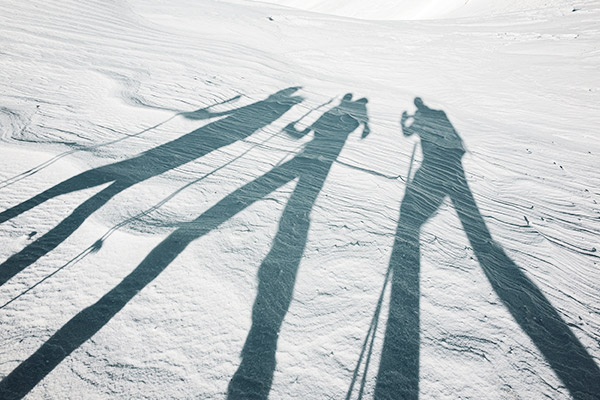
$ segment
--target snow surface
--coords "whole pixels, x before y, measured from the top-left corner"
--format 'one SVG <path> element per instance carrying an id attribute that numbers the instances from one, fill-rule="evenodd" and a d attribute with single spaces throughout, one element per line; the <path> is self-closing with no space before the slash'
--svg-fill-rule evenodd
<path id="1" fill-rule="evenodd" d="M 0 398 L 227 398 L 249 398 L 272 378 L 270 399 L 352 399 L 375 398 L 470 399 L 600 399 L 600 240 L 600 139 L 600 5 L 593 0 L 561 1 L 395 1 L 282 0 L 278 2 L 199 0 L 26 1 L 4 0 L 0 14 L 0 259 Z M 416 95 L 438 114 L 422 107 L 420 115 L 435 121 L 411 137 L 402 135 L 401 113 L 414 114 Z M 383 353 L 392 283 L 403 301 L 392 303 L 392 315 L 414 323 L 390 322 L 387 337 L 392 349 Z M 460 163 L 456 148 L 431 139 L 424 133 L 450 135 L 467 150 Z M 391 259 L 395 273 L 378 308 Z M 435 208 L 434 194 L 455 193 Z M 373 321 L 378 320 L 372 345 L 366 339 Z M 406 192 L 409 170 L 416 192 Z"/>

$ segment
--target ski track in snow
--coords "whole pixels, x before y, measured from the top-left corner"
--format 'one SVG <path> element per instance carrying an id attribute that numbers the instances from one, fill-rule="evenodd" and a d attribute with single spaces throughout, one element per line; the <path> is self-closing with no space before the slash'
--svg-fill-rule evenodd
<path id="1" fill-rule="evenodd" d="M 346 92 L 366 98 L 371 134 L 362 140 L 359 129 L 350 134 L 310 209 L 310 223 L 290 306 L 280 330 L 270 399 L 340 399 L 346 395 L 385 280 L 409 168 L 414 176 L 424 158 L 419 145 L 410 167 L 415 137 L 404 138 L 398 122 L 403 111 L 414 112 L 413 98 L 420 95 L 431 108 L 444 111 L 466 145 L 463 167 L 476 202 L 495 242 L 541 291 L 596 363 L 600 364 L 600 204 L 599 77 L 600 7 L 591 0 L 515 11 L 436 20 L 404 21 L 368 21 L 315 13 L 263 3 L 178 0 L 166 3 L 134 1 L 4 1 L 0 15 L 0 211 L 10 208 L 84 171 L 127 160 L 220 120 L 193 120 L 182 114 L 207 107 L 215 113 L 257 103 L 283 88 L 298 86 L 304 100 L 249 136 L 137 183 L 114 195 L 56 247 L 3 284 L 0 298 L 0 377 L 6 377 L 70 320 L 118 285 L 158 244 L 231 193 L 301 153 L 314 134 L 296 140 L 283 132 L 291 121 L 301 130 L 338 105 Z M 29 392 L 29 398 L 224 398 L 251 324 L 252 306 L 258 289 L 258 269 L 270 250 L 298 178 L 292 179 L 191 243 L 94 335 L 71 353 Z M 478 261 L 449 198 L 421 229 L 419 392 L 422 399 L 568 399 L 574 396 L 493 290 Z M 5 261 L 51 230 L 78 206 L 110 186 L 106 183 L 53 198 L 1 224 L 0 258 Z M 373 397 L 389 302 L 385 295 L 365 383 L 365 397 Z M 352 398 L 357 396 L 362 370 Z"/>

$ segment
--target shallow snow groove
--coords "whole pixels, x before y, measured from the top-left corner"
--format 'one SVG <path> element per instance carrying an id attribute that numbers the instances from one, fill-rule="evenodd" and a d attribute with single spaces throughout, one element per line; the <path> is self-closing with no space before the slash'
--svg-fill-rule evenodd
<path id="1" fill-rule="evenodd" d="M 254 2 L 178 0 L 167 2 L 108 1 L 5 2 L 0 18 L 0 145 L 3 154 L 0 171 L 1 254 L 0 377 L 7 397 L 27 394 L 31 398 L 222 398 L 255 389 L 262 398 L 343 398 L 354 381 L 350 397 L 382 397 L 396 386 L 394 371 L 403 370 L 407 395 L 425 398 L 587 398 L 594 398 L 600 339 L 598 235 L 600 231 L 598 143 L 598 6 L 589 0 L 575 6 L 557 0 L 553 8 L 534 2 L 497 2 L 486 12 L 484 0 L 468 2 L 463 20 L 374 22 L 345 19 Z M 412 114 L 416 95 L 432 110 L 445 110 L 411 137 L 403 137 L 399 121 L 404 110 Z M 443 142 L 426 138 L 441 132 L 460 137 L 467 151 L 458 162 Z M 321 13 L 341 14 L 364 3 L 346 2 L 346 11 L 323 0 Z M 388 289 L 381 297 L 388 266 L 394 270 Z M 378 321 L 373 336 L 366 336 L 373 321 Z M 268 101 L 279 92 L 286 101 Z M 385 20 L 400 17 L 387 9 Z M 396 9 L 410 18 L 410 7 Z"/>

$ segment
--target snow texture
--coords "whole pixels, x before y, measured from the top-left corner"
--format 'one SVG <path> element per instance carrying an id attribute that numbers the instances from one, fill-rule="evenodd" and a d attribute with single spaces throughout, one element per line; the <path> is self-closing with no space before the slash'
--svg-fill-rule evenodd
<path id="1" fill-rule="evenodd" d="M 600 399 L 600 139 L 600 5 L 594 0 L 347 1 L 333 0 L 193 0 L 29 1 L 3 0 L 0 18 L 0 399 L 64 399 Z"/>

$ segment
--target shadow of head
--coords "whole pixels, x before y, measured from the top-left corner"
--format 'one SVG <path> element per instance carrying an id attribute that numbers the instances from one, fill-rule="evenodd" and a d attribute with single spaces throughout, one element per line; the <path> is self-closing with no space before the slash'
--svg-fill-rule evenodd
<path id="1" fill-rule="evenodd" d="M 414 105 L 418 108 L 417 109 L 427 108 L 424 103 L 421 97 L 415 97 L 414 101 Z"/>
<path id="2" fill-rule="evenodd" d="M 439 110 L 434 110 L 432 109 L 426 105 L 421 97 L 415 97 L 414 101 L 413 101 L 415 106 L 416 106 L 418 112 L 422 114 L 427 114 L 434 113 Z"/>

